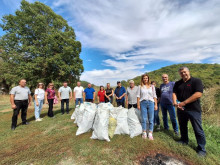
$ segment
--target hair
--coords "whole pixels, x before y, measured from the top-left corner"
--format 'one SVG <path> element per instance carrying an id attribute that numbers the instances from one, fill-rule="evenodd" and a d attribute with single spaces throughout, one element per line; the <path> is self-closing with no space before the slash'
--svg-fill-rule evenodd
<path id="1" fill-rule="evenodd" d="M 23 78 L 19 80 L 19 83 L 23 80 L 27 81 L 25 80 L 27 79 L 23 79 Z"/>
<path id="2" fill-rule="evenodd" d="M 184 66 L 180 67 L 178 71 L 180 72 L 181 71 L 185 69 L 188 71 L 189 71 L 189 68 Z"/>
<path id="3" fill-rule="evenodd" d="M 156 81 L 151 81 L 151 84 L 155 83 L 156 85 Z"/>
<path id="4" fill-rule="evenodd" d="M 67 83 L 67 81 L 62 82 L 65 83 Z"/>
<path id="5" fill-rule="evenodd" d="M 47 87 L 48 88 L 51 86 L 49 85 L 53 85 L 53 89 L 52 87 L 53 91 L 55 88 L 54 89 L 54 84 L 53 83 L 49 83 Z"/>
<path id="6" fill-rule="evenodd" d="M 104 86 L 101 85 L 100 88 L 101 91 L 102 86 L 104 91 Z"/>
<path id="7" fill-rule="evenodd" d="M 140 82 L 141 86 L 144 86 L 144 84 L 143 80 L 146 75 L 148 78 L 148 85 L 152 84 L 151 83 L 150 78 L 148 74 L 143 74 L 141 77 L 141 84 Z"/>
<path id="8" fill-rule="evenodd" d="M 38 89 L 41 84 L 43 89 L 44 89 L 44 83 L 38 83 L 37 87 Z"/>

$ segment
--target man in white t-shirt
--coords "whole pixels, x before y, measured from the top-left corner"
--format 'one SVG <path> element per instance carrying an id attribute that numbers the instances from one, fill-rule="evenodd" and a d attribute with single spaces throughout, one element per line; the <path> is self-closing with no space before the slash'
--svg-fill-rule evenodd
<path id="1" fill-rule="evenodd" d="M 84 88 L 82 87 L 80 82 L 77 82 L 77 86 L 75 87 L 73 93 L 74 93 L 74 97 L 73 95 L 75 101 L 75 105 L 78 105 L 79 100 L 81 105 L 82 102 L 83 104 L 83 96 Z"/>

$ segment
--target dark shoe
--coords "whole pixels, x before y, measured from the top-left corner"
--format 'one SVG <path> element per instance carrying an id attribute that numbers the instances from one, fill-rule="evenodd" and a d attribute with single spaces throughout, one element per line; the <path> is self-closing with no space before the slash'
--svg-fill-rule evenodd
<path id="1" fill-rule="evenodd" d="M 69 112 L 65 112 L 68 114 L 69 114 Z"/>
<path id="2" fill-rule="evenodd" d="M 29 125 L 29 122 L 25 122 L 23 123 L 21 124 L 23 125 Z"/>
<path id="3" fill-rule="evenodd" d="M 12 126 L 11 129 L 13 131 L 17 128 L 14 126 Z"/>
<path id="4" fill-rule="evenodd" d="M 198 151 L 197 152 L 198 156 L 203 157 L 207 156 L 206 155 L 206 152 L 204 151 L 200 151 L 202 150 Z"/>
<path id="5" fill-rule="evenodd" d="M 185 142 L 181 140 L 177 141 L 177 143 L 184 145 L 188 145 L 188 142 Z"/>
<path id="6" fill-rule="evenodd" d="M 179 132 L 174 132 L 176 136 L 179 136 Z"/>

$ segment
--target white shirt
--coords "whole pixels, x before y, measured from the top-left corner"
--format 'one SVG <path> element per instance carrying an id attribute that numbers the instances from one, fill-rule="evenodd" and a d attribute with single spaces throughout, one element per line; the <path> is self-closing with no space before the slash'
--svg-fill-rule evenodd
<path id="1" fill-rule="evenodd" d="M 151 88 L 147 88 L 144 84 L 144 86 L 140 86 L 140 84 L 138 88 L 137 97 L 141 98 L 140 99 L 140 101 L 146 100 L 150 100 L 150 101 L 154 102 L 154 98 L 157 98 L 155 88 L 152 84 L 150 87 Z"/>
<path id="2" fill-rule="evenodd" d="M 72 91 L 70 87 L 69 86 L 65 87 L 63 86 L 59 88 L 58 92 L 60 92 L 61 98 L 62 99 L 69 99 L 70 95 L 70 94 Z"/>
<path id="3" fill-rule="evenodd" d="M 132 90 L 131 87 L 127 87 L 126 93 L 128 98 L 128 103 L 131 104 L 137 104 L 137 97 L 138 87 L 136 86 L 134 86 Z"/>
<path id="4" fill-rule="evenodd" d="M 83 98 L 83 93 L 84 89 L 81 85 L 80 87 L 76 86 L 74 89 L 75 94 L 75 98 Z"/>
<path id="5" fill-rule="evenodd" d="M 39 89 L 35 89 L 35 95 L 37 95 L 37 99 L 42 100 L 43 100 L 45 95 L 45 91 L 43 89 L 37 88 Z"/>

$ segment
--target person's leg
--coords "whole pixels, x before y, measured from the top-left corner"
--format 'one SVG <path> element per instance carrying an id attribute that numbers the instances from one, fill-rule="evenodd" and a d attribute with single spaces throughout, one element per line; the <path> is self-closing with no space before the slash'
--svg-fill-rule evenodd
<path id="1" fill-rule="evenodd" d="M 81 105 L 83 102 L 83 98 L 79 98 L 80 102 Z"/>
<path id="2" fill-rule="evenodd" d="M 48 116 L 51 117 L 53 117 L 53 101 L 55 100 L 51 99 L 48 99 L 49 108 L 48 112 Z"/>
<path id="3" fill-rule="evenodd" d="M 118 107 L 122 104 L 120 102 L 117 102 L 117 107 Z"/>
<path id="4" fill-rule="evenodd" d="M 40 104 L 39 99 L 38 101 L 39 105 L 37 107 L 36 102 L 37 101 L 34 101 L 35 111 L 35 119 L 38 119 L 40 115 L 39 116 L 39 112 L 40 106 L 39 108 Z"/>
<path id="5" fill-rule="evenodd" d="M 131 104 L 128 104 L 128 109 L 129 109 L 133 106 Z"/>
<path id="6" fill-rule="evenodd" d="M 154 102 L 150 101 L 148 101 L 148 115 L 149 127 L 149 131 L 152 132 L 153 132 L 154 122 L 153 123 L 154 117 Z"/>
<path id="7" fill-rule="evenodd" d="M 66 99 L 66 111 L 68 115 L 69 112 L 69 99 Z"/>
<path id="8" fill-rule="evenodd" d="M 141 118 L 142 118 L 141 122 L 142 126 L 142 130 L 146 132 L 147 130 L 146 126 L 147 120 L 147 102 L 146 101 L 142 101 L 140 102 L 141 114 Z"/>
<path id="9" fill-rule="evenodd" d="M 168 113 L 169 111 L 170 120 L 171 120 L 174 131 L 174 132 L 178 133 L 179 129 L 178 131 L 178 126 L 177 122 L 176 117 L 175 107 L 172 105 L 167 105 Z"/>
<path id="10" fill-rule="evenodd" d="M 13 110 L 12 123 L 11 127 L 16 127 L 17 125 L 17 119 L 19 114 L 20 108 L 21 110 L 22 105 L 20 101 L 14 101 L 15 105 L 16 105 L 16 109 Z"/>
<path id="11" fill-rule="evenodd" d="M 121 103 L 122 107 L 126 108 L 125 107 L 125 102 L 123 100 Z"/>
<path id="12" fill-rule="evenodd" d="M 157 112 L 158 110 L 157 115 L 157 120 L 156 121 L 157 125 L 160 125 L 160 120 L 159 116 L 160 104 L 158 102 L 158 108 Z"/>
<path id="13" fill-rule="evenodd" d="M 75 108 L 78 104 L 79 100 L 79 98 L 76 98 L 75 103 Z"/>
<path id="14" fill-rule="evenodd" d="M 63 98 L 61 101 L 61 113 L 64 114 L 64 104 L 65 100 Z"/>
<path id="15" fill-rule="evenodd" d="M 133 108 L 137 108 L 137 104 L 133 104 Z"/>
<path id="16" fill-rule="evenodd" d="M 168 120 L 167 113 L 167 109 L 166 104 L 162 104 L 161 102 L 162 117 L 163 116 L 164 129 L 168 130 L 169 129 Z"/>
<path id="17" fill-rule="evenodd" d="M 198 146 L 197 148 L 199 152 L 200 151 L 206 152 L 205 148 L 206 142 L 206 140 L 204 132 L 202 126 L 201 112 L 196 112 L 192 111 L 190 112 L 190 111 L 188 112 L 189 118 L 190 120 L 195 134 Z"/>
<path id="18" fill-rule="evenodd" d="M 27 115 L 28 104 L 28 100 L 24 101 L 22 101 L 22 105 L 23 103 L 21 110 L 21 116 L 22 122 L 24 125 L 27 121 L 26 117 Z"/>
<path id="19" fill-rule="evenodd" d="M 189 120 L 188 116 L 186 112 L 181 110 L 177 110 L 177 112 L 179 124 L 181 137 L 181 141 L 187 144 L 188 144 L 189 139 L 188 138 L 188 125 L 187 127 L 188 123 L 188 119 Z"/>
<path id="20" fill-rule="evenodd" d="M 39 119 L 40 117 L 41 112 L 43 105 L 43 100 L 39 100 Z"/>

